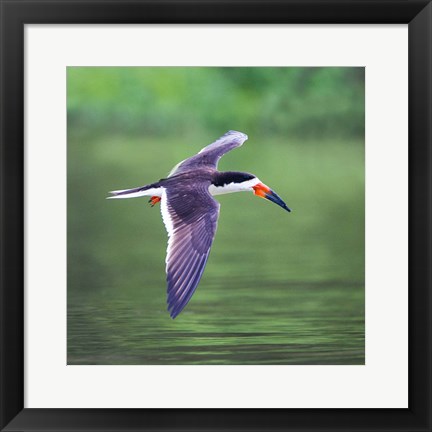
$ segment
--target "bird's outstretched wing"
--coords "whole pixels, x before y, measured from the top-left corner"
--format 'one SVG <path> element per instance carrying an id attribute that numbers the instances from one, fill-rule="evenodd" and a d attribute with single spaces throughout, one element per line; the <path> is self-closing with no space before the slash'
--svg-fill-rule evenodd
<path id="1" fill-rule="evenodd" d="M 216 231 L 220 204 L 212 198 L 208 191 L 209 184 L 201 184 L 197 187 L 177 187 L 173 186 L 166 189 L 162 192 L 161 209 L 162 217 L 169 236 L 166 261 L 167 285 L 167 296 L 168 310 L 172 318 L 176 317 L 190 300 L 202 276 Z"/>
<path id="2" fill-rule="evenodd" d="M 219 160 L 223 155 L 237 147 L 241 146 L 248 138 L 246 134 L 236 131 L 230 130 L 216 141 L 205 147 L 197 154 L 181 162 L 172 169 L 169 176 L 180 174 L 194 169 L 207 167 L 216 169 Z"/>

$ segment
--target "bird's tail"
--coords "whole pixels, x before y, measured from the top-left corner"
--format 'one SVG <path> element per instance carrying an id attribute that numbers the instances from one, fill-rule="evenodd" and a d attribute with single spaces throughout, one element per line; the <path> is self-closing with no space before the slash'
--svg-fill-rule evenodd
<path id="1" fill-rule="evenodd" d="M 160 190 L 159 186 L 156 184 L 147 185 L 135 188 L 122 190 L 111 191 L 109 192 L 112 196 L 107 197 L 107 199 L 131 198 L 146 196 L 158 195 L 157 191 Z"/>

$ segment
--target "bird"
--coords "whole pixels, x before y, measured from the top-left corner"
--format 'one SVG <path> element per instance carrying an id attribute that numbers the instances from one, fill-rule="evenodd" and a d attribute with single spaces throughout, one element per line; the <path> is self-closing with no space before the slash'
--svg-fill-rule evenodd
<path id="1" fill-rule="evenodd" d="M 208 145 L 193 156 L 178 163 L 170 172 L 167 177 L 153 183 L 130 189 L 111 191 L 108 199 L 118 199 L 150 196 L 149 202 L 152 207 L 160 202 L 162 219 L 168 235 L 168 243 L 166 257 L 167 309 L 171 317 L 176 318 L 189 302 L 197 287 L 203 274 L 217 229 L 220 205 L 213 197 L 222 194 L 249 191 L 278 205 L 288 212 L 292 211 L 279 196 L 256 176 L 247 172 L 217 171 L 218 162 L 223 155 L 240 146 L 248 139 L 247 135 L 241 132 L 230 130 L 214 142 Z"/>

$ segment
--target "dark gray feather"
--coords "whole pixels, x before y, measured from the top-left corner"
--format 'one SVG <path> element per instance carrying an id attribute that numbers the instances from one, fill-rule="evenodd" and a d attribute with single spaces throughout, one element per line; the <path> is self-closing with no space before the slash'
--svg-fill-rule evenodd
<path id="1" fill-rule="evenodd" d="M 216 231 L 220 204 L 212 198 L 208 190 L 210 180 L 193 185 L 182 183 L 177 186 L 173 184 L 165 190 L 166 196 L 166 208 L 169 214 L 173 227 L 169 243 L 167 258 L 167 299 L 168 307 L 171 317 L 175 318 L 187 304 L 194 292 L 202 276 Z"/>
<path id="2" fill-rule="evenodd" d="M 195 170 L 201 168 L 209 168 L 216 169 L 219 159 L 228 152 L 242 145 L 248 138 L 246 134 L 236 131 L 229 131 L 216 141 L 202 149 L 199 153 L 181 162 L 169 175 L 177 175 L 191 170 Z"/>

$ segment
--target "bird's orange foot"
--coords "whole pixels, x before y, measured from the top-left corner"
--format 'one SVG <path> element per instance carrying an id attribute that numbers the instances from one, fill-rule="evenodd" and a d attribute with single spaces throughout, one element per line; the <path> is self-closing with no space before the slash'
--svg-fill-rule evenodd
<path id="1" fill-rule="evenodd" d="M 156 204 L 161 201 L 161 197 L 156 196 L 152 196 L 149 201 L 149 202 L 152 208 L 155 204 Z"/>

